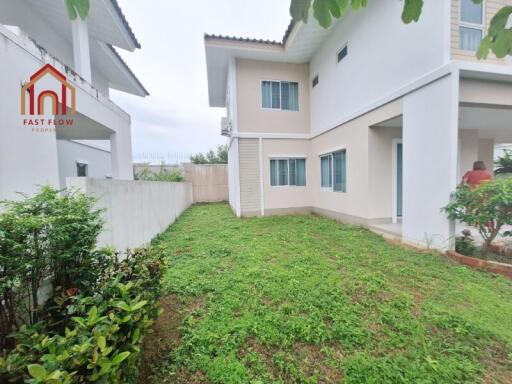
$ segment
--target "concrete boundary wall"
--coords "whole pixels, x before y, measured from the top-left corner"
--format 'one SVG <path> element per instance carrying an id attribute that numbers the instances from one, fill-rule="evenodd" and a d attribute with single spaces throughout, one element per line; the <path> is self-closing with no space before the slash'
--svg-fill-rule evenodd
<path id="1" fill-rule="evenodd" d="M 141 164 L 134 164 L 134 173 L 137 174 L 142 171 L 148 171 L 152 173 L 157 173 L 162 170 L 171 172 L 178 171 L 182 172 L 186 182 L 190 182 L 192 184 L 194 203 L 220 202 L 229 200 L 228 173 L 228 164 L 200 164 L 184 163 L 180 165 L 159 165 Z"/>
<path id="2" fill-rule="evenodd" d="M 185 173 L 185 181 L 192 183 L 194 200 L 195 203 L 228 201 L 229 197 L 228 178 L 228 171 L 227 164 L 193 164 L 187 163 L 183 165 Z"/>
<path id="3" fill-rule="evenodd" d="M 162 232 L 180 216 L 193 202 L 192 184 L 185 182 L 179 183 L 144 181 L 132 181 L 86 178 L 67 178 L 67 187 L 77 189 L 89 195 L 98 199 L 97 207 L 106 209 L 104 216 L 105 221 L 104 228 L 98 239 L 98 246 L 112 246 L 119 250 L 143 246 L 147 244 L 157 235 Z"/>

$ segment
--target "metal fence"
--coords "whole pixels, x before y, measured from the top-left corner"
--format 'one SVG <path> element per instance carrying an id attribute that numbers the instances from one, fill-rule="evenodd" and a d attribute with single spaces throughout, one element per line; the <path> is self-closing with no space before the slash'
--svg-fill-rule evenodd
<path id="1" fill-rule="evenodd" d="M 144 163 L 157 165 L 166 164 L 178 164 L 190 162 L 190 157 L 194 154 L 187 152 L 135 152 L 133 155 L 133 163 Z"/>

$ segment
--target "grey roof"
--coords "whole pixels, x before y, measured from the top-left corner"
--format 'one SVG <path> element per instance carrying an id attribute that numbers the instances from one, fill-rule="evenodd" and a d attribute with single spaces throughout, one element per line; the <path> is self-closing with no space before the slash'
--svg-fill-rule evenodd
<path id="1" fill-rule="evenodd" d="M 270 45 L 283 46 L 285 45 L 296 23 L 292 19 L 288 26 L 282 41 L 268 40 L 231 36 L 211 34 L 205 33 L 204 36 L 205 40 L 208 39 L 218 39 L 230 41 L 234 41 L 255 43 L 266 44 Z"/>
<path id="2" fill-rule="evenodd" d="M 119 16 L 122 21 L 132 40 L 135 46 L 140 49 L 142 47 L 141 46 L 136 37 L 128 22 L 121 9 L 117 1 L 118 0 L 111 0 L 111 2 Z"/>
<path id="3" fill-rule="evenodd" d="M 137 39 L 124 14 L 121 8 L 116 0 L 111 0 L 111 2 L 118 15 L 131 38 L 136 48 L 141 48 L 141 45 Z M 122 58 L 113 46 L 109 44 L 107 45 L 114 55 L 118 58 L 120 62 L 127 70 L 136 82 L 146 94 L 148 97 L 149 93 L 145 88 L 127 64 Z"/>
<path id="4" fill-rule="evenodd" d="M 112 52 L 119 60 L 126 69 L 141 88 L 146 94 L 149 97 L 149 93 L 136 76 L 127 64 L 122 58 L 113 46 L 109 44 L 107 44 L 107 45 Z"/>

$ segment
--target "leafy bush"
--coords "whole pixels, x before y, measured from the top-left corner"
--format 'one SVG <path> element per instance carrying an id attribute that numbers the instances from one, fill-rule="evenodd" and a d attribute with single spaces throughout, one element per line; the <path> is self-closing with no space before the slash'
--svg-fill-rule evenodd
<path id="1" fill-rule="evenodd" d="M 512 179 L 501 179 L 494 181 L 484 183 L 476 188 L 472 188 L 463 185 L 459 186 L 453 197 L 453 201 L 443 209 L 450 218 L 459 220 L 469 225 L 477 228 L 484 241 L 481 254 L 486 255 L 492 242 L 500 232 L 504 226 L 512 224 Z M 504 233 L 504 235 L 511 235 L 511 233 Z"/>
<path id="2" fill-rule="evenodd" d="M 26 197 L 21 201 L 2 203 L 6 209 L 0 216 L 0 383 L 47 383 L 130 383 L 135 381 L 142 338 L 158 314 L 157 299 L 160 294 L 160 280 L 164 265 L 161 252 L 143 249 L 120 255 L 109 249 L 95 250 L 97 236 L 102 228 L 101 211 L 94 208 L 94 200 L 80 193 L 59 191 L 44 186 L 35 197 Z M 49 289 L 41 289 L 44 282 L 49 282 Z"/>
<path id="3" fill-rule="evenodd" d="M 102 276 L 103 283 L 96 294 L 92 295 L 63 296 L 57 301 L 64 324 L 57 332 L 54 322 L 48 321 L 22 327 L 15 337 L 17 348 L 0 361 L 0 382 L 27 383 L 35 384 L 50 383 L 96 383 L 123 384 L 136 382 L 137 368 L 142 340 L 158 314 L 156 302 L 160 292 L 160 282 L 164 265 L 162 253 L 141 249 L 130 253 L 120 262 L 118 255 L 112 255 Z"/>
<path id="4" fill-rule="evenodd" d="M 190 161 L 194 164 L 228 164 L 228 148 L 227 144 L 217 145 L 216 151 L 210 150 L 205 153 L 198 153 L 190 157 Z"/>
<path id="5" fill-rule="evenodd" d="M 495 171 L 494 171 L 496 175 L 507 174 L 508 174 L 512 173 L 512 151 L 510 150 L 504 150 L 504 154 L 495 161 Z"/>
<path id="6" fill-rule="evenodd" d="M 75 192 L 62 193 L 50 187 L 42 187 L 41 191 L 33 197 L 24 196 L 24 200 L 3 202 L 4 212 L 0 214 L 0 349 L 6 346 L 6 335 L 24 323 L 35 324 L 39 319 L 38 295 L 44 280 L 51 280 L 53 290 L 60 289 L 64 290 L 72 288 L 92 292 L 95 288 L 95 282 L 103 267 L 101 263 L 103 251 L 94 251 L 97 237 L 102 227 L 101 211 L 93 209 L 94 199 Z"/>
<path id="7" fill-rule="evenodd" d="M 456 237 L 455 246 L 456 252 L 457 252 L 463 255 L 470 256 L 474 255 L 476 251 L 476 246 L 469 230 L 465 230 L 462 232 L 462 236 Z"/>
<path id="8" fill-rule="evenodd" d="M 179 170 L 171 171 L 167 169 L 163 168 L 159 169 L 156 173 L 147 168 L 140 171 L 135 174 L 135 179 L 145 181 L 155 181 L 176 182 L 180 182 L 184 181 L 183 173 Z"/>

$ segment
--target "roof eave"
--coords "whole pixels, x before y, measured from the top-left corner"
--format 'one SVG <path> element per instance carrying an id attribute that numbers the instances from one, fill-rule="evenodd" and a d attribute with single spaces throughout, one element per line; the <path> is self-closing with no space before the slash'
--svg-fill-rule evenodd
<path id="1" fill-rule="evenodd" d="M 132 42 L 134 47 L 140 49 L 141 45 L 137 39 L 122 10 L 117 1 L 118 0 L 110 0 L 111 3 L 125 30 L 130 38 L 131 42 Z"/>
<path id="2" fill-rule="evenodd" d="M 149 93 L 144 86 L 133 72 L 126 62 L 124 61 L 117 51 L 113 46 L 109 44 L 105 44 L 104 46 L 106 46 L 109 51 L 113 55 L 116 60 L 127 72 L 130 76 L 134 82 L 136 86 L 141 92 L 141 96 L 143 97 L 151 95 Z"/>

